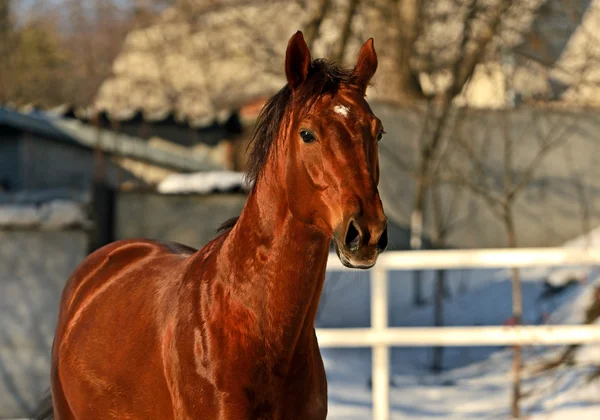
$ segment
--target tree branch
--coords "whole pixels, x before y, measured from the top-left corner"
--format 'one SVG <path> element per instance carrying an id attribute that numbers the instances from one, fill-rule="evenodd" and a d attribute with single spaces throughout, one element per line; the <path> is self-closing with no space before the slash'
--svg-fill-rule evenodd
<path id="1" fill-rule="evenodd" d="M 331 5 L 331 0 L 320 0 L 319 4 L 315 13 L 305 27 L 304 36 L 309 49 L 312 49 L 315 41 L 318 37 L 320 28 L 323 21 Z"/>
<path id="2" fill-rule="evenodd" d="M 358 6 L 360 2 L 359 0 L 350 0 L 350 3 L 342 25 L 341 33 L 340 38 L 338 42 L 335 47 L 332 59 L 337 62 L 342 62 L 351 33 L 353 19 L 355 15 Z"/>
<path id="3" fill-rule="evenodd" d="M 526 168 L 521 174 L 517 183 L 506 191 L 506 199 L 511 201 L 531 182 L 536 170 L 546 155 L 567 141 L 569 137 L 563 137 L 572 124 L 572 122 L 563 126 L 562 130 L 551 130 L 551 135 L 555 135 L 555 137 L 549 141 L 545 141 Z"/>

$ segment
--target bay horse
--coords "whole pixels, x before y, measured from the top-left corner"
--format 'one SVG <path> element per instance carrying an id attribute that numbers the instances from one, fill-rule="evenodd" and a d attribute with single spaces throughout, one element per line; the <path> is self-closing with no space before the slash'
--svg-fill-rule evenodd
<path id="1" fill-rule="evenodd" d="M 180 244 L 137 239 L 116 241 L 93 252 L 75 269 L 62 294 L 52 351 L 50 407 L 37 418 L 54 418 L 58 420 L 167 419 L 325 419 L 327 414 L 327 389 L 326 376 L 315 333 L 314 322 L 324 281 L 331 240 L 343 265 L 364 269 L 375 265 L 378 256 L 387 246 L 387 221 L 378 192 L 379 168 L 377 143 L 384 133 L 381 121 L 372 113 L 364 94 L 378 65 L 372 37 L 362 46 L 355 66 L 351 71 L 322 59 L 313 60 L 300 30 L 288 42 L 285 60 L 286 86 L 268 100 L 259 115 L 252 138 L 246 176 L 254 184 L 239 218 L 226 223 L 212 241 L 198 251 Z"/>

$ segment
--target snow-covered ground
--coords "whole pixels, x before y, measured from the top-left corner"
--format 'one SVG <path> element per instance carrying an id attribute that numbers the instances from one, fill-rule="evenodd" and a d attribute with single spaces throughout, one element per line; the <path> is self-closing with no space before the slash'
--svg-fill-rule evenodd
<path id="1" fill-rule="evenodd" d="M 496 347 L 454 347 L 445 349 L 444 359 L 445 372 L 433 375 L 428 369 L 431 358 L 431 348 L 393 348 L 392 353 L 392 385 L 390 399 L 393 419 L 507 419 L 509 411 L 512 351 L 508 348 Z M 581 347 L 576 357 L 577 367 L 562 368 L 540 375 L 533 375 L 528 370 L 560 353 L 563 347 L 528 347 L 524 349 L 525 367 L 522 408 L 526 418 L 535 419 L 577 420 L 600 419 L 600 379 L 587 385 L 586 376 L 594 369 L 590 365 L 600 365 L 600 344 Z M 594 286 L 600 284 L 600 267 L 563 267 L 545 269 L 523 270 L 524 319 L 527 324 L 551 323 L 556 324 L 582 324 L 585 309 L 591 301 Z M 329 419 L 372 419 L 371 393 L 368 385 L 371 371 L 371 349 L 322 349 L 329 385 Z M 453 297 L 445 301 L 444 313 L 447 325 L 501 325 L 511 314 L 511 287 L 506 270 L 479 270 L 468 291 L 458 294 L 453 286 Z M 328 285 L 330 295 L 323 308 L 318 326 L 354 326 L 343 322 L 344 319 L 356 319 L 356 313 L 369 313 L 368 296 L 364 296 L 364 289 L 343 286 L 347 282 L 350 286 L 359 284 L 355 275 L 349 279 L 341 278 Z M 390 310 L 390 322 L 395 325 L 414 326 L 431 326 L 432 306 L 411 307 L 406 299 Z M 584 283 L 575 285 L 553 299 L 543 303 L 535 301 L 543 289 L 542 281 L 547 278 L 553 284 L 561 283 L 572 276 L 586 279 Z M 600 227 L 585 238 L 578 238 L 565 244 L 569 247 L 600 246 Z M 408 280 L 408 274 L 404 273 L 392 280 L 391 284 Z M 448 282 L 458 281 L 456 272 Z M 401 293 L 402 288 L 396 286 L 395 293 Z M 547 313 L 549 317 L 543 320 L 542 313 Z"/>
<path id="2" fill-rule="evenodd" d="M 241 172 L 228 171 L 225 170 L 221 171 L 210 171 L 187 174 L 178 173 L 170 175 L 163 180 L 157 187 L 158 192 L 165 194 L 185 194 L 193 193 L 206 194 L 217 191 L 222 192 L 235 191 L 233 190 L 249 191 L 251 187 L 244 179 L 244 174 Z"/>
<path id="3" fill-rule="evenodd" d="M 37 227 L 42 229 L 57 230 L 72 226 L 87 226 L 89 222 L 85 209 L 85 207 L 82 203 L 70 200 L 63 200 L 55 199 L 38 205 L 34 204 L 10 204 L 0 203 L 0 228 L 26 228 Z"/>

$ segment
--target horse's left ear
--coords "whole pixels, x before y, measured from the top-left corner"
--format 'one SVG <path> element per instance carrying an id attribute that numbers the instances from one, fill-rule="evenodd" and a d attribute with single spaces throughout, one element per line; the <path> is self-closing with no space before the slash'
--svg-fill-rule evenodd
<path id="1" fill-rule="evenodd" d="M 310 52 L 301 31 L 297 31 L 289 40 L 286 52 L 285 66 L 286 76 L 290 87 L 294 89 L 301 85 L 307 78 L 311 59 Z"/>
<path id="2" fill-rule="evenodd" d="M 362 47 L 359 53 L 357 63 L 354 69 L 354 73 L 364 85 L 364 91 L 375 73 L 378 65 L 377 55 L 374 48 L 374 42 L 373 38 L 369 38 Z"/>

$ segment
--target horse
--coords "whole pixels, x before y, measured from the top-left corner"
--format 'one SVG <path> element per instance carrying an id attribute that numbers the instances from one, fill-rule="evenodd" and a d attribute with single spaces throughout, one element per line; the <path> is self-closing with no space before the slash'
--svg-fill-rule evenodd
<path id="1" fill-rule="evenodd" d="M 327 415 L 327 381 L 314 326 L 331 243 L 344 266 L 361 269 L 371 268 L 388 244 L 387 220 L 378 191 L 379 176 L 378 145 L 385 131 L 366 101 L 366 90 L 378 66 L 372 37 L 362 46 L 353 70 L 324 59 L 313 59 L 300 30 L 289 39 L 285 59 L 286 85 L 265 103 L 260 112 L 251 139 L 246 175 L 252 187 L 240 216 L 224 224 L 210 243 L 198 250 L 179 244 L 143 239 L 120 240 L 104 246 L 87 256 L 71 275 L 62 293 L 52 352 L 49 404 L 37 417 L 61 420 L 167 419 L 325 419 Z"/>

